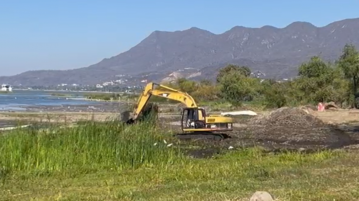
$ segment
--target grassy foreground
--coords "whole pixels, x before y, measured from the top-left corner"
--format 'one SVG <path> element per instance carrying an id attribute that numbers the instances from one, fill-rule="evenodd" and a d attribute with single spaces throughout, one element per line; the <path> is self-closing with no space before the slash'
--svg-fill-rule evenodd
<path id="1" fill-rule="evenodd" d="M 208 159 L 194 159 L 183 154 L 169 134 L 159 130 L 147 123 L 128 127 L 123 127 L 115 122 L 101 123 L 94 123 L 90 122 L 74 128 L 53 128 L 47 131 L 42 131 L 26 129 L 6 133 L 0 137 L 0 200 L 247 200 L 257 190 L 269 191 L 279 200 L 357 200 L 359 196 L 359 191 L 357 187 L 359 168 L 359 158 L 356 153 L 334 152 L 323 152 L 312 154 L 286 153 L 280 154 L 265 154 L 259 149 L 250 149 L 231 151 L 225 154 Z M 174 142 L 173 146 L 167 144 Z M 168 140 L 166 145 L 163 140 Z"/>

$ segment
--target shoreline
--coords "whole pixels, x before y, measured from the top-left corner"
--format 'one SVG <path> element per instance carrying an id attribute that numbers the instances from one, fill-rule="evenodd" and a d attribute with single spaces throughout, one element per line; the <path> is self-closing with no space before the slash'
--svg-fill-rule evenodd
<path id="1" fill-rule="evenodd" d="M 80 120 L 89 120 L 93 118 L 97 120 L 102 121 L 110 117 L 111 118 L 119 116 L 122 111 L 127 107 L 125 103 L 117 102 L 113 102 L 97 101 L 92 104 L 82 104 L 68 105 L 64 104 L 58 105 L 31 105 L 11 107 L 9 110 L 0 110 L 0 128 L 12 127 L 36 122 L 45 122 L 49 121 L 54 122 L 66 122 L 73 123 Z"/>

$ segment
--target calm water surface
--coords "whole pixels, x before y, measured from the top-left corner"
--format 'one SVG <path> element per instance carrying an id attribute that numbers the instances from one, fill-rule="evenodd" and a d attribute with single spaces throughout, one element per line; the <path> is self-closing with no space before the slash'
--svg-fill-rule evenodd
<path id="1" fill-rule="evenodd" d="M 59 92 L 37 91 L 19 91 L 15 90 L 11 93 L 0 93 L 0 111 L 9 110 L 25 110 L 25 106 L 48 106 L 69 105 L 95 104 L 97 104 L 92 101 L 88 101 L 84 99 L 80 92 Z M 76 96 L 69 98 L 65 97 L 61 97 L 51 96 L 51 93 L 56 93 L 73 94 Z"/>

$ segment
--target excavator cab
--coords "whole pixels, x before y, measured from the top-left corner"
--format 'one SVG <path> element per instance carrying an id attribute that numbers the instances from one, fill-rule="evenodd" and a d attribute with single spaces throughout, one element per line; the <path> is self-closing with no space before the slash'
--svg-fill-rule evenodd
<path id="1" fill-rule="evenodd" d="M 186 107 L 188 108 L 183 108 L 182 112 L 181 125 L 182 131 L 186 133 L 191 132 L 206 132 L 227 131 L 232 131 L 233 129 L 232 130 L 233 123 L 231 118 L 229 117 L 217 116 L 213 115 L 207 116 L 204 108 L 196 107 Z"/>
<path id="2" fill-rule="evenodd" d="M 182 130 L 191 129 L 197 129 L 201 128 L 201 129 L 205 128 L 206 123 L 205 120 L 205 110 L 200 108 L 184 108 L 182 112 Z"/>

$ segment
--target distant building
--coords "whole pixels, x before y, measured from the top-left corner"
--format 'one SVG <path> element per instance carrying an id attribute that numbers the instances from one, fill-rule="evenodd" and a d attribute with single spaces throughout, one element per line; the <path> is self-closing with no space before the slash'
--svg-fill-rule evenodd
<path id="1" fill-rule="evenodd" d="M 5 91 L 10 92 L 12 91 L 12 87 L 11 86 L 6 84 L 2 84 L 1 87 L 1 91 Z"/>

